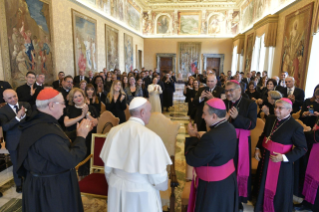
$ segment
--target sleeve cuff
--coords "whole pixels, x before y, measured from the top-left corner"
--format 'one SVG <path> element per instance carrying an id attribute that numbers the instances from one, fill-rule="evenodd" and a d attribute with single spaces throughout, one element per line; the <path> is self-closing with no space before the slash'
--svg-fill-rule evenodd
<path id="1" fill-rule="evenodd" d="M 18 116 L 15 117 L 18 122 L 20 122 L 22 118 L 20 119 L 19 120 Z"/>
<path id="2" fill-rule="evenodd" d="M 286 154 L 282 154 L 283 160 L 283 162 L 289 162 L 288 158 L 284 155 Z"/>

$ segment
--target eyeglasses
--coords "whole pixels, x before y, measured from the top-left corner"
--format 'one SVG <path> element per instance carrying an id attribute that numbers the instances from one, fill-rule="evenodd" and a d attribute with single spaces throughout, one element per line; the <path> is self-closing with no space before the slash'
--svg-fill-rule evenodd
<path id="1" fill-rule="evenodd" d="M 225 93 L 229 93 L 228 92 L 232 93 L 235 89 L 228 89 L 230 90 L 225 90 Z"/>
<path id="2" fill-rule="evenodd" d="M 289 108 L 283 107 L 281 107 L 275 106 L 274 109 L 283 110 L 283 109 L 287 109 Z"/>

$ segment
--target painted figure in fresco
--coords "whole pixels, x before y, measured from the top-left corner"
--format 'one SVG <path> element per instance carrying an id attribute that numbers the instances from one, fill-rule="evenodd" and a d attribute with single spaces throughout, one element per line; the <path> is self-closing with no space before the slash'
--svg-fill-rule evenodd
<path id="1" fill-rule="evenodd" d="M 83 41 L 83 42 L 85 46 L 86 56 L 86 60 L 87 64 L 86 64 L 88 69 L 92 69 L 91 54 L 91 43 L 90 36 L 89 38 L 88 36 L 86 41 Z"/>
<path id="2" fill-rule="evenodd" d="M 133 58 L 132 53 L 133 53 L 132 50 L 132 45 L 130 39 L 127 39 L 126 46 L 125 44 L 126 53 L 125 51 L 127 62 L 126 60 L 126 65 L 125 70 L 127 73 L 131 71 L 129 70 L 132 70 L 133 67 L 131 66 L 133 65 L 132 62 L 133 59 L 132 56 Z"/>
<path id="3" fill-rule="evenodd" d="M 22 81 L 25 78 L 26 74 L 28 71 L 30 63 L 28 55 L 26 54 L 26 50 L 25 45 L 21 45 L 20 47 L 20 51 L 17 56 L 16 59 L 16 60 L 18 67 L 19 72 L 15 74 L 17 75 L 14 77 Z"/>
<path id="4" fill-rule="evenodd" d="M 31 37 L 32 34 L 30 30 L 25 31 L 24 24 L 24 22 L 22 22 L 22 27 L 20 29 L 20 34 L 23 36 L 24 40 L 25 52 L 29 58 L 31 69 L 32 70 L 34 70 L 35 67 L 34 66 L 35 57 L 34 52 L 34 47 L 32 42 Z"/>
<path id="5" fill-rule="evenodd" d="M 95 56 L 96 48 L 95 42 L 93 38 L 91 38 L 91 48 L 92 58 L 92 62 L 93 70 L 96 70 L 97 69 L 96 64 L 96 60 Z"/>
<path id="6" fill-rule="evenodd" d="M 165 16 L 160 16 L 162 17 L 158 18 L 157 25 L 158 32 L 159 34 L 163 34 L 167 33 L 169 26 L 169 22 L 167 16 L 163 15 Z"/>

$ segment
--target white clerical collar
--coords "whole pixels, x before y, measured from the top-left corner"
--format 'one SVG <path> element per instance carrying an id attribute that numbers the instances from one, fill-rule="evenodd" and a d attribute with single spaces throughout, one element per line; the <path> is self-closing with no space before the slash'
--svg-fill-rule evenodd
<path id="1" fill-rule="evenodd" d="M 36 82 L 36 83 L 38 86 L 42 86 L 42 84 L 40 84 Z"/>
<path id="2" fill-rule="evenodd" d="M 286 119 L 291 115 L 289 113 L 287 116 L 282 119 L 277 118 L 277 119 L 279 122 Z"/>
<path id="3" fill-rule="evenodd" d="M 139 118 L 135 117 L 130 117 L 130 119 L 129 120 L 137 122 L 143 125 L 144 127 L 145 125 L 145 124 L 143 120 Z"/>

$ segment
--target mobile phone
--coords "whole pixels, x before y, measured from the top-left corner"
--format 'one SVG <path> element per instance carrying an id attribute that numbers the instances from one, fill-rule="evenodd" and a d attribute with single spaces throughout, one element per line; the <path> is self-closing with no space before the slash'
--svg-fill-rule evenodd
<path id="1" fill-rule="evenodd" d="M 205 87 L 205 91 L 209 91 L 209 87 Z"/>
<path id="2" fill-rule="evenodd" d="M 314 109 L 313 108 L 309 108 L 309 111 L 311 115 L 314 115 Z"/>

